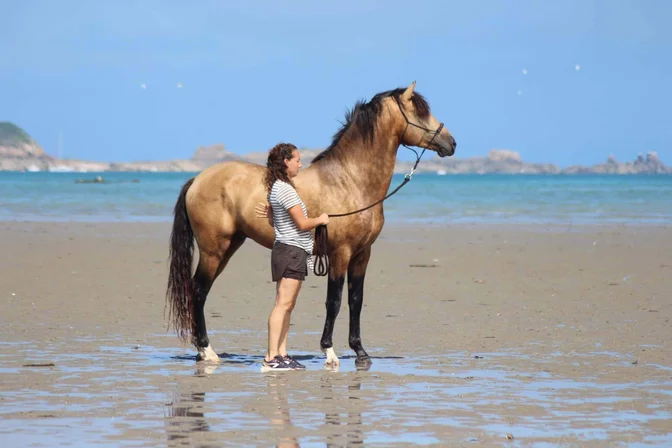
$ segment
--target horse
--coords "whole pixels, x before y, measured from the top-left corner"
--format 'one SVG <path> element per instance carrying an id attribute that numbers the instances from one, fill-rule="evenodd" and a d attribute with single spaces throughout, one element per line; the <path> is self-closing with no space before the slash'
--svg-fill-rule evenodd
<path id="1" fill-rule="evenodd" d="M 331 144 L 314 158 L 309 166 L 294 179 L 294 183 L 311 216 L 353 211 L 369 207 L 361 212 L 330 219 L 327 241 L 328 269 L 325 324 L 320 342 L 321 349 L 326 355 L 325 365 L 335 367 L 339 365 L 332 341 L 335 321 L 339 313 L 346 274 L 348 278 L 349 332 L 349 346 L 356 353 L 356 366 L 371 366 L 371 361 L 361 342 L 360 319 L 364 295 L 364 282 L 373 244 L 381 232 L 384 224 L 383 202 L 368 207 L 385 196 L 391 183 L 399 145 L 420 147 L 436 152 L 441 158 L 454 155 L 456 144 L 454 137 L 431 113 L 427 100 L 415 90 L 415 80 L 410 86 L 378 93 L 369 102 L 357 101 L 352 109 L 348 110 L 342 127 L 334 134 Z M 219 362 L 219 357 L 211 347 L 207 333 L 204 309 L 207 297 L 213 283 L 248 238 L 271 250 L 274 242 L 274 231 L 266 219 L 260 219 L 255 212 L 255 205 L 266 200 L 266 192 L 262 180 L 266 167 L 242 161 L 226 161 L 207 168 L 184 184 L 175 203 L 169 251 L 170 262 L 166 298 L 169 326 L 173 326 L 179 339 L 185 344 L 190 338 L 197 351 L 197 361 Z M 194 240 L 198 247 L 199 259 L 193 276 Z"/>

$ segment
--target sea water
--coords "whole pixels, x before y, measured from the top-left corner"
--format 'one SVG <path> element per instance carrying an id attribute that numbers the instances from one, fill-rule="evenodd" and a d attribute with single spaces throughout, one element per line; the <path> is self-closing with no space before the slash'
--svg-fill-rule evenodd
<path id="1" fill-rule="evenodd" d="M 384 204 L 387 223 L 434 225 L 457 223 L 562 224 L 623 224 L 662 225 L 672 224 L 672 175 L 470 175 L 440 175 L 433 173 L 416 173 L 410 182 Z M 140 222 L 167 222 L 172 220 L 172 210 L 182 185 L 196 173 L 140 173 L 130 172 L 88 173 L 0 172 L 0 220 L 27 221 Z M 101 175 L 105 183 L 78 183 L 77 180 L 92 180 Z M 403 175 L 394 175 L 390 190 L 403 181 Z M 351 210 L 327 210 L 337 214 Z"/>

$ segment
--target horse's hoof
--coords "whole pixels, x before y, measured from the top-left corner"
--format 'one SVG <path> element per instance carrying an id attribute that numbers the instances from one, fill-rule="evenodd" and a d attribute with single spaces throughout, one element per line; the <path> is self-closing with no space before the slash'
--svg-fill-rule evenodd
<path id="1" fill-rule="evenodd" d="M 337 368 L 340 364 L 340 362 L 333 349 L 333 347 L 331 347 L 326 349 L 325 348 L 324 353 L 325 353 L 327 358 L 325 361 L 325 366 L 333 368 Z"/>
<path id="2" fill-rule="evenodd" d="M 360 371 L 368 371 L 370 368 L 372 364 L 371 358 L 368 356 L 364 357 L 360 357 L 356 358 L 355 365 L 357 370 Z"/>
<path id="3" fill-rule="evenodd" d="M 210 345 L 206 346 L 208 347 L 202 348 L 198 348 L 197 361 L 202 361 L 212 363 L 219 363 L 220 359 L 216 352 L 212 349 Z"/>

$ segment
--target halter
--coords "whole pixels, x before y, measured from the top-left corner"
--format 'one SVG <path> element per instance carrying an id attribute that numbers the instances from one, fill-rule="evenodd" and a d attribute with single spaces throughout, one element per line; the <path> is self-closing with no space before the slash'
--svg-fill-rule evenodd
<path id="1" fill-rule="evenodd" d="M 401 141 L 403 141 L 406 132 L 409 126 L 413 126 L 422 130 L 429 133 L 433 132 L 433 135 L 429 142 L 427 146 L 423 146 L 423 152 L 419 155 L 416 151 L 405 144 L 401 142 L 401 145 L 410 150 L 414 152 L 416 156 L 416 162 L 413 168 L 409 174 L 405 176 L 405 180 L 410 181 L 410 179 L 414 173 L 421 158 L 425 151 L 433 142 L 436 137 L 441 131 L 444 127 L 444 123 L 441 122 L 435 132 L 423 126 L 411 122 L 406 115 L 398 97 L 397 96 L 396 101 L 400 111 L 406 122 L 406 126 L 402 134 Z"/>
<path id="2" fill-rule="evenodd" d="M 404 140 L 405 134 L 409 126 L 415 127 L 429 133 L 433 133 L 432 137 L 426 146 L 422 146 L 423 149 L 419 156 L 416 150 L 403 143 L 399 143 L 406 148 L 414 152 L 416 156 L 416 161 L 409 174 L 405 175 L 403 182 L 399 185 L 391 192 L 381 199 L 363 208 L 351 212 L 336 214 L 328 214 L 329 218 L 336 217 L 342 217 L 352 215 L 369 209 L 381 203 L 396 193 L 405 185 L 410 181 L 425 152 L 444 127 L 442 121 L 436 130 L 432 130 L 410 121 L 405 113 L 398 96 L 396 102 L 403 117 L 406 122 L 400 141 Z M 327 248 L 328 234 L 326 225 L 321 225 L 316 227 L 315 232 L 315 241 L 316 245 L 315 252 L 316 260 L 314 268 L 315 275 L 320 276 L 324 276 L 328 273 L 330 264 L 327 253 Z"/>

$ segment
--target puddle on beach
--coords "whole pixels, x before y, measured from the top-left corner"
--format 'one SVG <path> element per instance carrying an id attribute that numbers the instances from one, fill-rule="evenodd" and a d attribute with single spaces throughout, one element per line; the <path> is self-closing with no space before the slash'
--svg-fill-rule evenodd
<path id="1" fill-rule="evenodd" d="M 220 365 L 196 363 L 193 354 L 172 347 L 162 348 L 162 335 L 147 335 L 147 344 L 127 344 L 121 337 L 63 342 L 0 344 L 0 374 L 3 380 L 0 414 L 0 438 L 5 446 L 51 446 L 55 444 L 111 446 L 240 446 L 315 446 L 435 444 L 500 444 L 544 447 L 559 444 L 598 444 L 616 440 L 631 446 L 672 446 L 672 376 L 669 365 L 632 365 L 629 356 L 600 350 L 568 356 L 557 350 L 540 355 L 538 348 L 476 354 L 454 351 L 442 355 L 394 356 L 373 352 L 373 363 L 368 370 L 356 370 L 353 356 L 342 356 L 339 371 L 325 370 L 322 356 L 298 352 L 295 357 L 308 366 L 308 371 L 262 374 L 259 370 L 263 348 L 252 346 L 246 354 L 224 354 Z M 646 369 L 645 381 L 633 381 L 626 369 Z M 28 363 L 54 363 L 54 367 L 22 367 Z"/>

